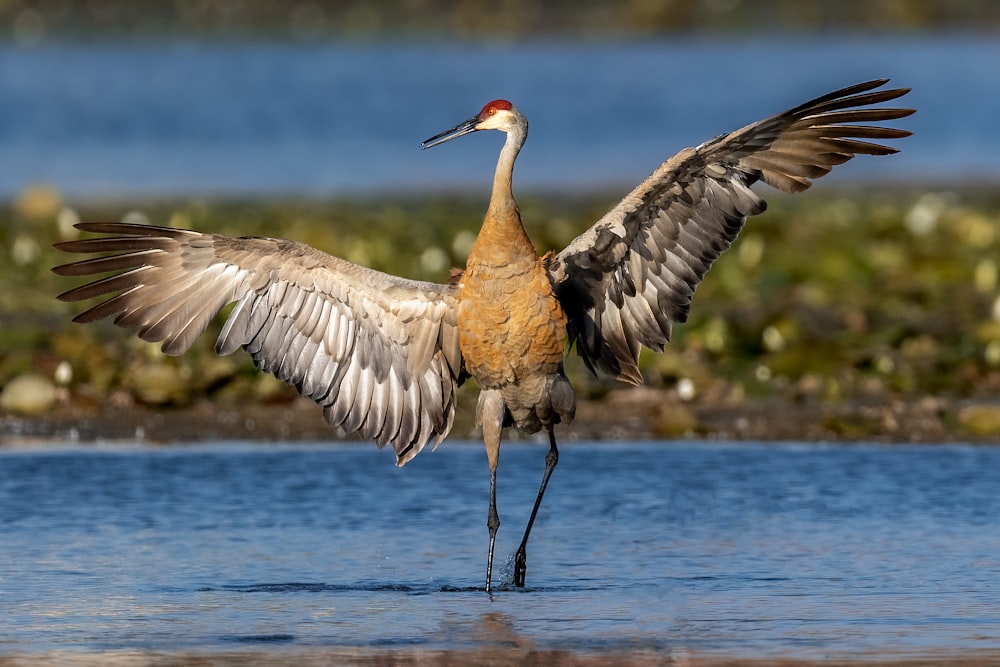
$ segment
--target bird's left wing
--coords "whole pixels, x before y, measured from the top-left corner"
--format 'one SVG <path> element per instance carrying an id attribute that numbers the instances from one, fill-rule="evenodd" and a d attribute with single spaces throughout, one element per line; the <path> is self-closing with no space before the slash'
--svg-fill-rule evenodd
<path id="1" fill-rule="evenodd" d="M 59 295 L 65 301 L 106 298 L 74 319 L 81 323 L 112 317 L 119 326 L 137 328 L 141 339 L 161 343 L 164 353 L 176 355 L 186 352 L 223 306 L 235 302 L 215 345 L 217 353 L 228 354 L 243 346 L 258 367 L 295 386 L 301 394 L 319 403 L 329 423 L 395 448 L 398 466 L 415 456 L 431 438 L 440 441 L 451 428 L 455 407 L 455 390 L 463 375 L 456 324 L 456 287 L 403 279 L 343 260 L 297 242 L 270 238 L 237 238 L 177 229 L 120 223 L 85 223 L 77 225 L 81 230 L 115 235 L 58 243 L 55 247 L 66 252 L 103 254 L 98 257 L 53 268 L 59 275 L 84 276 L 113 272 L 108 276 Z"/>
<path id="2" fill-rule="evenodd" d="M 642 381 L 637 362 L 642 345 L 660 351 L 670 338 L 672 323 L 686 321 L 693 292 L 715 260 L 733 242 L 749 216 L 763 212 L 767 203 L 749 187 L 759 180 L 786 192 L 797 192 L 856 154 L 887 155 L 897 150 L 868 140 L 908 137 L 909 131 L 863 124 L 906 117 L 914 110 L 881 107 L 865 108 L 903 96 L 909 89 L 876 90 L 888 80 L 876 80 L 841 89 L 691 149 L 686 149 L 669 159 L 605 216 L 556 255 L 547 258 L 548 273 L 567 317 L 569 337 L 590 369 L 601 369 L 621 380 L 637 384 Z"/>

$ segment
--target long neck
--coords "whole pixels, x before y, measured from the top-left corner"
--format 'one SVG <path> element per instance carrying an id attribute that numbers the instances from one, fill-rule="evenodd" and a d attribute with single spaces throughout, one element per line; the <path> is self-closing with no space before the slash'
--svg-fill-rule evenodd
<path id="1" fill-rule="evenodd" d="M 537 254 L 521 223 L 519 210 L 513 195 L 511 182 L 514 163 L 526 137 L 527 130 L 526 126 L 520 125 L 507 133 L 507 137 L 498 159 L 491 198 L 484 222 L 470 256 L 470 261 L 474 258 L 492 264 L 502 264 L 518 258 L 537 258 Z"/>
<path id="2" fill-rule="evenodd" d="M 517 211 L 517 205 L 512 192 L 512 176 L 515 160 L 526 139 L 527 129 L 525 125 L 519 124 L 507 133 L 505 142 L 501 151 L 497 164 L 489 209 L 487 217 L 509 211 Z"/>

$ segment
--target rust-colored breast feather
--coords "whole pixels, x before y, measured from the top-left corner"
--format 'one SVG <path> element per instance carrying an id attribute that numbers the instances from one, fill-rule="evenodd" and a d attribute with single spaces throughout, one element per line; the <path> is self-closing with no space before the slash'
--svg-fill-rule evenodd
<path id="1" fill-rule="evenodd" d="M 563 355 L 566 318 L 552 290 L 546 273 L 537 257 L 526 258 L 499 265 L 481 263 L 472 257 L 464 275 L 459 316 L 460 344 L 467 369 L 482 387 L 498 388 L 524 381 L 529 378 L 549 375 L 557 371 Z"/>

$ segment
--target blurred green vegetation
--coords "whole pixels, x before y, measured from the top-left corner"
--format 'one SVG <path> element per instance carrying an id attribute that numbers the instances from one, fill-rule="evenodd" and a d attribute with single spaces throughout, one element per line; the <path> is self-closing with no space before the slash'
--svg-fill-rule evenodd
<path id="1" fill-rule="evenodd" d="M 301 0 L 281 3 L 268 0 L 107 0 L 80 3 L 72 0 L 0 0 L 0 25 L 11 26 L 7 36 L 23 43 L 36 43 L 47 38 L 95 39 L 110 36 L 134 38 L 201 36 L 309 40 L 336 38 L 378 38 L 435 39 L 440 37 L 506 39 L 544 37 L 605 39 L 670 34 L 761 32 L 876 31 L 995 31 L 1000 24 L 1000 3 L 978 0 L 847 0 L 808 2 L 791 0 L 577 0 L 477 2 L 470 0 Z"/>
<path id="2" fill-rule="evenodd" d="M 695 295 L 690 322 L 675 326 L 674 339 L 663 354 L 644 352 L 641 365 L 649 386 L 675 391 L 687 399 L 735 403 L 764 400 L 819 404 L 892 398 L 909 401 L 930 397 L 959 400 L 995 397 L 1000 390 L 1000 201 L 997 193 L 836 190 L 826 188 L 794 197 L 772 196 L 769 212 L 751 220 L 734 246 L 717 262 Z M 50 267 L 74 259 L 50 248 L 54 241 L 75 237 L 74 221 L 127 219 L 237 235 L 264 235 L 294 238 L 359 263 L 406 277 L 444 282 L 451 266 L 463 266 L 487 202 L 481 197 L 348 198 L 327 201 L 151 202 L 135 210 L 93 205 L 75 211 L 52 192 L 39 187 L 0 209 L 0 387 L 28 372 L 56 379 L 73 402 L 98 405 L 108 401 L 179 406 L 207 397 L 218 403 L 289 400 L 295 392 L 255 370 L 243 352 L 221 359 L 212 350 L 218 323 L 184 357 L 167 358 L 154 346 L 106 322 L 82 326 L 69 321 L 84 305 L 60 303 L 53 296 L 81 282 L 52 275 Z M 524 222 L 539 251 L 561 248 L 617 201 L 617 195 L 536 195 L 520 197 Z M 589 376 L 573 353 L 567 370 L 583 398 L 600 398 L 617 384 Z"/>

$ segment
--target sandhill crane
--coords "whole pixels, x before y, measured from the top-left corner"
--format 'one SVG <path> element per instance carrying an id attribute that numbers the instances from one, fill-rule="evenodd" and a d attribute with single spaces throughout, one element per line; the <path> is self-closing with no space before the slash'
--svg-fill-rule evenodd
<path id="1" fill-rule="evenodd" d="M 185 352 L 223 306 L 236 302 L 217 339 L 216 351 L 223 355 L 244 347 L 261 370 L 270 372 L 319 404 L 328 423 L 394 448 L 398 467 L 415 457 L 430 440 L 439 443 L 452 427 L 456 388 L 470 375 L 480 387 L 476 418 L 482 428 L 490 472 L 486 590 L 490 592 L 494 543 L 500 522 L 496 506 L 496 477 L 502 428 L 513 425 L 528 433 L 546 430 L 549 443 L 541 485 L 515 559 L 514 586 L 524 586 L 528 536 L 558 456 L 554 426 L 574 418 L 576 397 L 562 369 L 567 337 L 588 367 L 634 385 L 642 382 L 637 363 L 641 346 L 662 351 L 674 323 L 686 321 L 693 292 L 715 260 L 734 240 L 748 217 L 763 212 L 766 202 L 750 188 L 758 179 L 784 192 L 797 192 L 856 154 L 887 155 L 897 150 L 869 140 L 905 138 L 910 132 L 866 123 L 904 118 L 914 110 L 873 106 L 902 97 L 909 89 L 881 89 L 888 80 L 876 80 L 847 87 L 679 153 L 666 161 L 603 217 L 562 250 L 539 257 L 523 227 L 511 186 L 513 165 L 528 133 L 525 117 L 507 100 L 490 101 L 471 119 L 422 143 L 425 149 L 475 131 L 493 129 L 506 133 L 484 222 L 463 271 L 446 284 L 407 280 L 345 261 L 294 241 L 270 238 L 235 238 L 178 229 L 119 223 L 81 223 L 80 230 L 113 235 L 58 243 L 59 250 L 100 256 L 53 268 L 65 277 L 113 274 L 59 295 L 63 301 L 107 298 L 74 318 L 79 323 L 110 317 L 173 356 Z"/>

